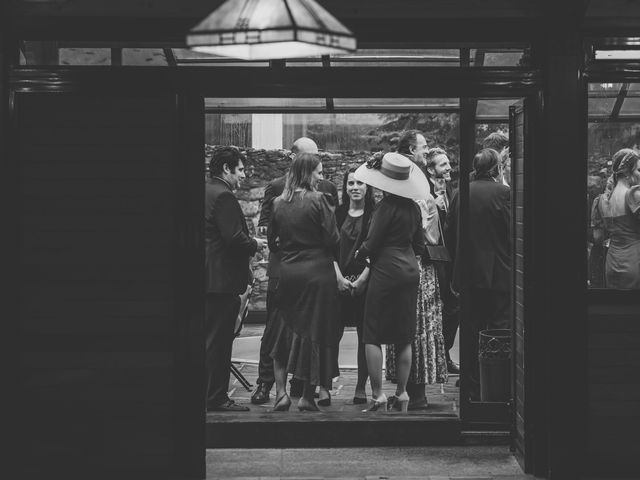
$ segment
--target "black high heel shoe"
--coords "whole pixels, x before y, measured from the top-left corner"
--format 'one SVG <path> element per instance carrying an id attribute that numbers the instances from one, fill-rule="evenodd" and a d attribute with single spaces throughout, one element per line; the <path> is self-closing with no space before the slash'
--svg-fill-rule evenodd
<path id="1" fill-rule="evenodd" d="M 353 399 L 353 404 L 366 404 L 367 402 L 367 398 L 365 395 L 364 397 L 360 396 L 354 396 Z"/>
<path id="2" fill-rule="evenodd" d="M 292 403 L 290 398 L 286 393 L 279 398 L 276 402 L 273 409 L 272 408 L 272 412 L 283 412 L 288 411 Z"/>
<path id="3" fill-rule="evenodd" d="M 331 395 L 329 391 L 330 390 L 326 390 L 322 389 L 327 393 L 327 397 L 321 398 L 317 401 L 317 404 L 321 406 L 330 406 L 331 404 Z M 320 394 L 322 394 L 322 390 L 321 390 Z"/>

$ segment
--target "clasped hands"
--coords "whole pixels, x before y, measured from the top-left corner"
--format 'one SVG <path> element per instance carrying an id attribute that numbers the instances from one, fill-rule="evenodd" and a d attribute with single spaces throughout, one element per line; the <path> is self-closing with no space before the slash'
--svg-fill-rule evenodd
<path id="1" fill-rule="evenodd" d="M 364 290 L 365 282 L 359 278 L 353 282 L 339 275 L 337 279 L 338 287 L 338 291 L 343 294 L 347 294 L 351 296 L 357 296 L 361 294 Z"/>

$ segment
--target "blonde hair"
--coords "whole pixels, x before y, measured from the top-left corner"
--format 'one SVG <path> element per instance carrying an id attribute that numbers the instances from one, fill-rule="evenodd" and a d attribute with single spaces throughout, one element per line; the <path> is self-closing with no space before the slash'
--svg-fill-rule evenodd
<path id="1" fill-rule="evenodd" d="M 320 159 L 316 154 L 308 153 L 301 153 L 296 156 L 291 165 L 286 177 L 285 187 L 281 196 L 285 201 L 290 202 L 293 198 L 295 191 L 302 188 L 303 195 L 305 191 L 314 191 L 313 173 L 320 163 Z"/>

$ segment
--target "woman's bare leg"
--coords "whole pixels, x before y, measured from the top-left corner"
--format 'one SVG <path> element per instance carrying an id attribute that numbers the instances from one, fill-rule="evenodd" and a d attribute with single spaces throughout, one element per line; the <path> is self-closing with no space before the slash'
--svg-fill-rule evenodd
<path id="1" fill-rule="evenodd" d="M 366 363 L 371 383 L 372 393 L 375 400 L 382 394 L 382 351 L 380 345 L 376 344 L 366 344 L 365 347 Z"/>

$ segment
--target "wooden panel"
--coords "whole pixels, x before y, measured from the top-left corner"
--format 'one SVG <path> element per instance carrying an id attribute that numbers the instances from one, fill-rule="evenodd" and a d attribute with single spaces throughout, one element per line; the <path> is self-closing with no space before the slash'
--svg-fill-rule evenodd
<path id="1" fill-rule="evenodd" d="M 516 2 L 508 0 L 430 0 L 424 3 L 413 0 L 396 0 L 394 7 L 390 8 L 388 2 L 383 0 L 361 0 L 346 2 L 335 0 L 323 0 L 319 2 L 334 15 L 340 18 L 381 18 L 398 17 L 405 18 L 409 15 L 417 18 L 466 17 L 474 18 L 501 17 L 521 17 L 538 16 L 541 12 L 540 0 L 523 0 Z M 46 3 L 20 2 L 18 12 L 22 14 L 31 14 L 65 16 L 89 16 L 98 15 L 102 16 L 159 17 L 204 17 L 219 5 L 221 1 L 208 2 L 203 0 L 193 0 L 184 5 L 176 0 L 152 0 L 141 4 L 126 2 L 115 2 L 107 0 L 85 0 L 81 2 L 61 2 Z"/>
<path id="2" fill-rule="evenodd" d="M 512 351 L 514 366 L 513 392 L 514 410 L 513 443 L 519 453 L 524 459 L 524 470 L 530 469 L 529 460 L 531 452 L 527 453 L 529 440 L 529 435 L 526 418 L 527 406 L 526 397 L 527 381 L 525 369 L 526 348 L 525 327 L 525 305 L 526 299 L 525 278 L 526 268 L 525 249 L 526 245 L 525 238 L 525 194 L 524 190 L 525 148 L 525 114 L 524 105 L 520 104 L 509 108 L 510 120 L 510 148 L 513 180 L 512 185 L 512 228 L 513 232 L 512 253 L 512 267 L 513 285 L 512 290 L 514 343 Z"/>
<path id="3" fill-rule="evenodd" d="M 177 222 L 173 154 L 175 150 L 175 97 L 166 95 L 119 98 L 70 94 L 22 94 L 15 100 L 21 172 L 20 182 L 21 242 L 20 254 L 21 359 L 24 394 L 30 417 L 23 422 L 33 465 L 83 469 L 148 470 L 167 470 L 174 460 L 175 317 L 174 240 Z"/>
<path id="4" fill-rule="evenodd" d="M 588 322 L 589 336 L 589 363 L 588 367 L 589 395 L 589 435 L 588 442 L 589 454 L 599 465 L 612 465 L 612 469 L 625 469 L 640 450 L 640 442 L 637 436 L 640 422 L 640 304 L 614 305 L 590 305 Z"/>

